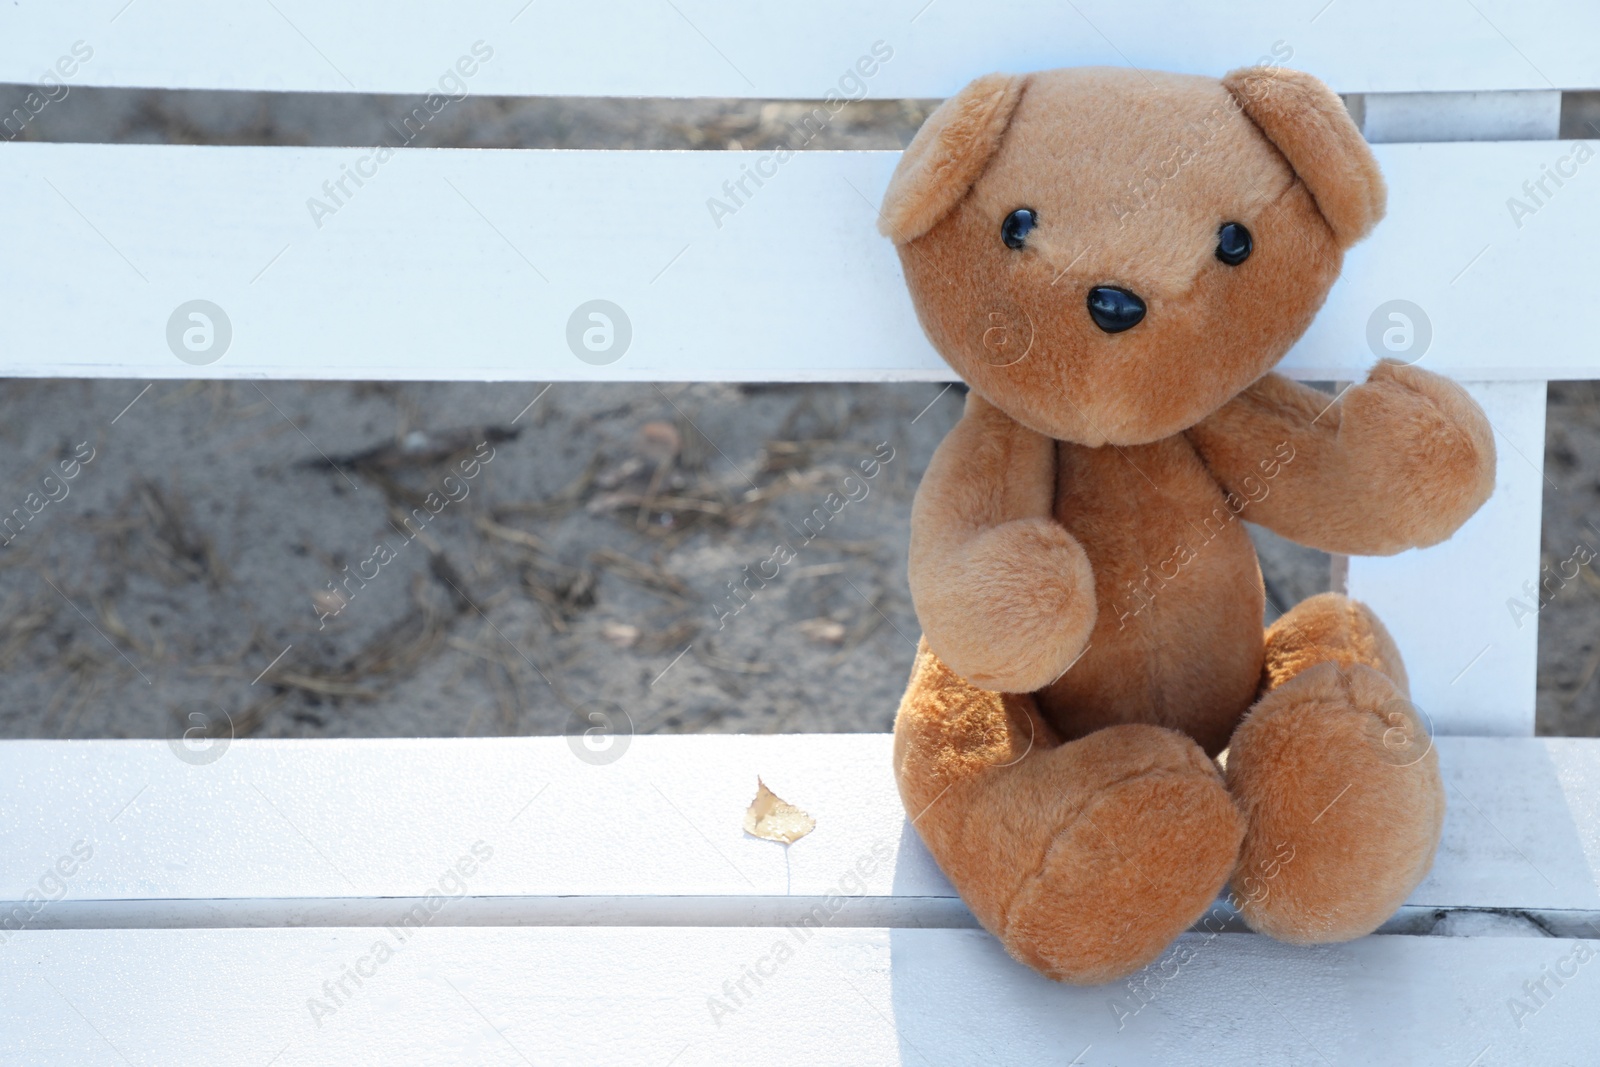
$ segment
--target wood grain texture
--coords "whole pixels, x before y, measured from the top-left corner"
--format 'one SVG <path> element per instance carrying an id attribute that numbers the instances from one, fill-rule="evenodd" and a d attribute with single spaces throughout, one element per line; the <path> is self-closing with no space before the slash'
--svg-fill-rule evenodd
<path id="1" fill-rule="evenodd" d="M 429 380 L 940 381 L 952 377 L 917 325 L 892 246 L 875 233 L 876 208 L 898 155 L 890 152 L 798 153 L 733 213 L 714 220 L 706 204 L 766 153 L 410 150 L 362 166 L 376 174 L 315 222 L 306 204 L 373 150 L 16 143 L 4 147 L 0 194 L 19 206 L 11 237 L 27 254 L 0 263 L 0 374 L 7 376 Z M 1591 251 L 1600 239 L 1600 184 L 1582 171 L 1517 227 L 1505 202 L 1571 149 L 1568 142 L 1378 145 L 1391 192 L 1389 218 L 1351 254 L 1325 308 L 1282 367 L 1297 378 L 1358 379 L 1375 359 L 1368 322 L 1387 301 L 1402 299 L 1421 307 L 1432 336 L 1420 365 L 1466 380 L 1536 380 L 1593 376 L 1596 357 L 1586 340 Z M 632 323 L 632 343 L 616 361 L 599 366 L 579 359 L 567 342 L 568 321 L 581 304 L 599 297 L 620 305 Z M 232 343 L 216 361 L 196 366 L 168 347 L 167 322 L 179 305 L 199 297 L 220 305 L 232 323 Z M 1507 295 L 1538 279 L 1539 313 Z"/>
<path id="2" fill-rule="evenodd" d="M 979 1063 L 1208 1065 L 1226 1062 L 1274 1064 L 1573 1064 L 1588 1062 L 1596 962 L 1574 941 L 1543 938 L 1375 938 L 1312 950 L 1283 946 L 1252 935 L 1188 935 L 1135 982 L 1145 1005 L 1126 984 L 1087 989 L 1055 985 L 1013 962 L 985 935 L 974 931 L 823 929 L 804 938 L 785 930 L 431 928 L 399 941 L 383 930 L 62 931 L 24 935 L 0 952 L 0 1047 L 8 1063 L 98 1065 L 201 1063 L 223 1067 L 349 1063 L 468 1064 L 876 1064 L 933 1067 Z M 1532 1003 L 1522 985 L 1561 963 L 1571 977 L 1532 1013 L 1513 1015 L 1512 1000 Z M 378 943 L 388 943 L 392 955 L 378 963 Z"/>
<path id="3" fill-rule="evenodd" d="M 383 741 L 236 741 L 214 762 L 200 766 L 179 761 L 164 741 L 8 742 L 0 746 L 0 850 L 0 900 L 21 901 L 78 841 L 94 852 L 65 882 L 60 904 L 44 904 L 34 925 L 204 923 L 255 901 L 253 922 L 372 922 L 371 909 L 351 901 L 426 896 L 478 841 L 494 853 L 449 893 L 494 901 L 460 903 L 461 922 L 783 922 L 830 895 L 856 897 L 887 925 L 970 924 L 905 817 L 892 778 L 887 735 L 633 737 L 620 759 L 602 766 L 578 759 L 566 738 Z M 1437 862 L 1409 902 L 1419 908 L 1517 908 L 1585 913 L 1600 909 L 1600 740 L 1437 738 L 1450 809 Z M 758 774 L 780 794 L 818 819 L 816 831 L 790 847 L 747 836 L 741 822 Z M 556 897 L 604 898 L 562 916 Z"/>

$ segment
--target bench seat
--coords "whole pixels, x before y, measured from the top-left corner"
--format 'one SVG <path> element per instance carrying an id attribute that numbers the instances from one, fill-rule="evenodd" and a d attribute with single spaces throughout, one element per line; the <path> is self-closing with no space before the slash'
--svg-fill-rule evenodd
<path id="1" fill-rule="evenodd" d="M 941 929 L 827 928 L 800 941 L 783 928 L 434 927 L 402 942 L 378 928 L 60 931 L 17 938 L 0 963 L 0 1055 L 8 1062 L 123 1067 L 130 1063 L 203 1063 L 211 1067 L 279 1067 L 312 1063 L 505 1064 L 793 1065 L 850 1064 L 962 1067 L 977 1063 L 1110 1065 L 1134 1063 L 1212 1067 L 1216 1064 L 1569 1065 L 1592 1063 L 1593 962 L 1564 964 L 1578 973 L 1539 1005 L 1523 988 L 1572 958 L 1581 942 L 1525 937 L 1373 937 L 1346 945 L 1302 950 L 1250 935 L 1184 936 L 1187 959 L 1148 983 L 1144 1007 L 1126 987 L 1060 987 L 1020 967 L 981 931 Z M 323 987 L 366 959 L 367 978 L 333 997 Z M 726 990 L 742 979 L 749 994 L 735 1007 Z M 383 939 L 394 956 L 378 964 L 371 947 Z M 793 956 L 778 963 L 773 945 L 793 943 Z M 747 977 L 759 963 L 767 976 L 759 987 Z M 1515 999 L 1530 1008 L 1519 1018 L 1507 1005 Z M 712 997 L 730 1007 L 714 1015 Z"/>
<path id="2" fill-rule="evenodd" d="M 908 826 L 892 783 L 887 735 L 637 736 L 607 765 L 577 759 L 571 738 L 327 741 L 236 740 L 211 764 L 182 763 L 164 741 L 10 742 L 0 748 L 1 898 L 20 902 L 65 855 L 78 857 L 61 897 L 0 944 L 0 1035 L 21 1062 L 120 1063 L 107 1042 L 139 1062 L 384 1062 L 529 1062 L 882 1063 L 1062 1062 L 1083 1048 L 1085 1065 L 1147 1055 L 1172 1063 L 1211 1063 L 1230 1049 L 1240 1062 L 1371 1062 L 1466 1062 L 1569 1063 L 1594 998 L 1583 974 L 1559 988 L 1543 976 L 1600 933 L 1600 739 L 1436 738 L 1451 806 L 1435 868 L 1384 933 L 1349 944 L 1297 950 L 1244 931 L 1224 903 L 1134 982 L 1092 989 L 1061 988 L 1014 964 L 974 922 Z M 818 819 L 815 832 L 788 847 L 745 835 L 741 818 L 758 776 Z M 322 990 L 359 962 L 375 976 Z M 1521 983 L 1544 979 L 1551 996 L 1529 994 Z M 372 948 L 382 940 L 394 955 L 380 964 Z M 744 976 L 761 961 L 762 984 Z"/>

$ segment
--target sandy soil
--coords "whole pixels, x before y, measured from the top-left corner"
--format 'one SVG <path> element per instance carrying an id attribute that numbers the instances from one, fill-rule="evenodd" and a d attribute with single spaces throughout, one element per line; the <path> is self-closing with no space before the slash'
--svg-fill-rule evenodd
<path id="1" fill-rule="evenodd" d="M 1 485 L 59 495 L 13 537 L 0 569 L 0 731 L 9 736 L 152 736 L 225 719 L 239 735 L 387 736 L 562 732 L 591 702 L 648 730 L 887 730 L 918 635 L 904 576 L 910 498 L 932 451 L 959 413 L 961 391 L 933 386 L 536 386 L 220 383 L 14 382 L 0 406 L 7 447 Z M 1274 597 L 1297 600 L 1322 576 L 1313 554 L 1277 544 Z M 51 472 L 84 457 L 71 481 L 44 481 Z"/>
<path id="2" fill-rule="evenodd" d="M 1600 385 L 1594 382 L 1557 382 L 1548 387 L 1546 470 L 1541 551 L 1545 590 L 1541 599 L 1523 598 L 1526 604 L 1544 603 L 1536 619 L 1524 615 L 1522 622 L 1539 626 L 1539 680 L 1537 702 L 1537 721 L 1539 733 L 1600 737 L 1600 685 L 1595 685 L 1595 675 L 1600 668 L 1600 579 L 1593 569 L 1600 561 L 1600 444 Z"/>
<path id="3" fill-rule="evenodd" d="M 0 737 L 173 736 L 190 726 L 257 736 L 389 736 L 564 732 L 596 711 L 647 732 L 888 730 L 918 635 L 904 576 L 909 502 L 930 454 L 959 412 L 960 390 L 929 386 L 556 385 L 549 389 L 447 384 L 168 383 L 11 382 L 0 396 L 0 486 L 7 511 L 35 491 L 58 495 L 0 551 Z M 412 105 L 396 97 L 75 91 L 28 127 L 27 139 L 284 144 L 373 144 L 385 120 Z M 443 146 L 716 148 L 774 146 L 805 105 L 783 103 L 468 99 L 446 111 L 420 143 Z M 1541 612 L 1540 731 L 1600 733 L 1599 581 L 1587 568 Z M 1569 558 L 1573 539 L 1590 537 L 1600 461 L 1600 398 L 1589 383 L 1552 386 L 1544 549 L 1553 564 Z M 927 101 L 866 102 L 846 110 L 810 147 L 901 147 L 927 113 Z M 1327 558 L 1255 529 L 1271 600 L 1285 606 L 1327 586 Z M 782 543 L 795 555 L 735 613 L 729 591 Z M 43 479 L 88 451 L 69 483 Z M 876 457 L 874 478 L 844 481 Z M 830 511 L 829 493 L 858 497 Z"/>

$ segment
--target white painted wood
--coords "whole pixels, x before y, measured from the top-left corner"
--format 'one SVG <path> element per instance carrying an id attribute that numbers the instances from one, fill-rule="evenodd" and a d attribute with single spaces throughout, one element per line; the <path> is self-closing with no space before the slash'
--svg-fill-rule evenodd
<path id="1" fill-rule="evenodd" d="M 799 153 L 718 228 L 706 202 L 764 153 L 404 151 L 385 163 L 318 229 L 305 203 L 371 150 L 21 144 L 0 147 L 0 197 L 24 207 L 12 219 L 14 245 L 29 253 L 0 260 L 0 375 L 165 378 L 832 381 L 947 380 L 951 373 L 927 344 L 913 314 L 892 246 L 875 232 L 876 207 L 897 157 L 889 152 Z M 1536 380 L 1593 376 L 1597 355 L 1588 340 L 1593 248 L 1600 244 L 1600 175 L 1582 169 L 1516 225 L 1506 205 L 1524 183 L 1572 153 L 1572 142 L 1382 145 L 1377 150 L 1390 184 L 1390 217 L 1346 259 L 1343 280 L 1283 368 L 1299 378 L 1360 379 L 1376 357 L 1367 340 L 1369 319 L 1390 299 L 1421 306 L 1433 335 L 1422 365 L 1460 378 Z M 582 303 L 599 298 L 619 304 L 632 322 L 632 343 L 617 361 L 600 366 L 580 360 L 566 342 L 568 320 Z M 167 345 L 167 321 L 180 304 L 199 298 L 219 304 L 232 322 L 231 346 L 208 366 L 181 361 Z M 1509 297 L 1538 280 L 1538 305 Z"/>
<path id="2" fill-rule="evenodd" d="M 98 0 L 72 4 L 20 3 L 0 7 L 0 81 L 33 81 L 78 39 L 94 46 L 94 57 L 73 77 L 76 84 L 419 94 L 435 89 L 440 75 L 477 39 L 493 47 L 495 56 L 470 82 L 473 92 L 500 94 L 821 98 L 877 39 L 893 47 L 895 58 L 868 82 L 876 97 L 945 97 L 978 74 L 1084 63 L 1212 72 L 1273 59 L 1318 73 L 1342 92 L 1543 89 L 1600 86 L 1600 62 L 1590 44 L 1600 36 L 1600 12 L 1582 0 L 1476 0 L 1471 4 L 1399 4 L 1378 0 L 1287 6 L 1267 0 L 1195 5 L 1173 0 L 1001 0 L 909 0 L 879 6 L 828 0 L 792 8 L 703 0 L 643 5 L 619 0 L 554 5 L 517 0 L 470 0 L 441 6 L 421 2 L 316 4 L 310 0 L 282 0 L 217 8 L 200 0 Z"/>
<path id="3" fill-rule="evenodd" d="M 830 893 L 866 897 L 861 921 L 905 926 L 971 924 L 906 819 L 893 783 L 887 735 L 636 737 L 610 765 L 582 762 L 565 738 L 384 741 L 236 741 L 212 764 L 182 763 L 163 741 L 15 742 L 0 743 L 0 901 L 20 901 L 80 841 L 94 854 L 79 865 L 30 921 L 34 926 L 372 922 L 378 898 L 424 897 L 477 841 L 494 853 L 450 892 L 481 899 L 452 903 L 452 923 L 774 924 L 793 921 Z M 1414 908 L 1518 908 L 1553 913 L 1566 929 L 1600 911 L 1600 740 L 1447 738 L 1436 739 L 1449 791 L 1449 815 L 1435 868 L 1410 899 Z M 758 776 L 818 819 L 817 831 L 788 848 L 743 834 L 742 817 Z M 1400 928 L 1427 930 L 1414 913 Z"/>
<path id="4" fill-rule="evenodd" d="M 1364 98 L 1361 127 L 1368 142 L 1375 143 L 1521 140 L 1557 139 L 1560 130 L 1561 92 L 1552 88 L 1543 91 L 1414 93 L 1374 94 Z"/>
<path id="5" fill-rule="evenodd" d="M 67 931 L 26 934 L 0 952 L 0 1043 L 8 1062 L 124 1067 L 131 1063 L 202 1063 L 219 1067 L 292 1067 L 312 1063 L 778 1065 L 1159 1064 L 1577 1064 L 1591 1062 L 1596 975 L 1592 949 L 1575 941 L 1537 938 L 1372 938 L 1307 950 L 1248 935 L 1187 935 L 1168 960 L 1136 978 L 1144 1006 L 1127 984 L 1085 989 L 1052 984 L 1007 958 L 992 939 L 971 931 L 823 929 L 803 941 L 783 930 L 433 928 L 399 940 L 384 930 Z M 1571 976 L 1533 1011 L 1514 1017 L 1513 997 L 1534 1005 L 1523 985 L 1559 966 Z"/>
<path id="6" fill-rule="evenodd" d="M 1494 496 L 1455 534 L 1441 545 L 1388 557 L 1353 557 L 1348 561 L 1347 594 L 1372 606 L 1399 642 L 1410 678 L 1414 703 L 1431 716 L 1436 730 L 1444 734 L 1533 735 L 1537 668 L 1538 604 L 1547 594 L 1539 593 L 1546 385 L 1534 382 L 1469 383 L 1469 388 L 1494 426 L 1498 465 Z"/>
<path id="7" fill-rule="evenodd" d="M 595 765 L 579 759 L 566 737 L 312 742 L 236 741 L 212 764 L 180 762 L 165 742 L 0 742 L 0 857 L 0 899 L 15 899 L 74 841 L 87 835 L 97 854 L 70 883 L 69 898 L 376 897 L 417 894 L 479 838 L 496 853 L 468 883 L 472 894 L 571 895 L 817 895 L 828 891 L 881 841 L 892 853 L 868 878 L 875 894 L 949 895 L 950 891 L 919 845 L 902 838 L 904 815 L 891 777 L 887 737 L 850 735 L 633 737 L 616 762 Z M 757 774 L 782 796 L 806 807 L 825 827 L 789 849 L 743 834 L 742 814 L 755 793 Z"/>
<path id="8" fill-rule="evenodd" d="M 453 898 L 448 915 L 435 925 L 480 926 L 551 926 L 768 927 L 814 924 L 828 907 L 827 895 L 734 894 L 705 896 L 628 894 L 555 895 L 464 895 Z M 426 892 L 395 896 L 186 898 L 121 900 L 56 900 L 30 917 L 14 916 L 11 928 L 30 930 L 111 929 L 175 929 L 384 926 L 419 906 L 428 907 Z M 980 929 L 980 924 L 957 896 L 919 897 L 899 895 L 852 896 L 849 911 L 833 917 L 833 925 L 859 927 Z M 1440 924 L 1437 909 L 1406 905 L 1379 932 L 1429 935 Z M 1586 935 L 1585 920 L 1600 921 L 1600 911 L 1532 909 L 1547 928 L 1561 934 Z M 1248 926 L 1225 901 L 1218 901 L 1217 918 L 1231 932 L 1247 932 Z M 1496 911 L 1456 909 L 1450 915 L 1501 915 Z M 0 920 L 16 904 L 0 904 Z"/>
<path id="9" fill-rule="evenodd" d="M 1415 697 L 1426 707 L 1449 709 L 1436 725 L 1446 733 L 1533 734 L 1537 671 L 1537 617 L 1510 606 L 1526 583 L 1539 583 L 1545 392 L 1543 382 L 1501 383 L 1473 387 L 1496 425 L 1500 464 L 1496 496 L 1463 534 L 1436 549 L 1391 560 L 1334 560 L 1334 586 L 1373 603 L 1401 636 L 1412 672 Z M 1556 139 L 1560 132 L 1561 92 L 1550 90 L 1503 93 L 1397 93 L 1370 96 L 1355 110 L 1367 139 L 1373 143 Z M 1566 191 L 1563 171 L 1575 171 L 1576 146 L 1551 146 L 1555 154 L 1524 180 L 1528 187 L 1508 190 L 1506 218 L 1519 238 L 1537 212 L 1554 208 L 1556 194 Z M 1486 241 L 1481 258 L 1494 254 L 1492 242 Z"/>

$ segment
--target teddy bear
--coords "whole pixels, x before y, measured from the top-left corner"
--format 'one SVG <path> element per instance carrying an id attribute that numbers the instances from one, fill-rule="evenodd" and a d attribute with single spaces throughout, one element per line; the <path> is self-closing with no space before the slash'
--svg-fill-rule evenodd
<path id="1" fill-rule="evenodd" d="M 882 204 L 879 229 L 894 242 L 921 326 L 968 389 L 963 415 L 933 455 L 913 503 L 908 582 L 923 634 L 895 724 L 893 767 L 908 819 L 976 917 L 1016 959 L 1061 982 L 1103 984 L 1150 964 L 1231 886 L 1230 899 L 1251 929 L 1299 945 L 1348 940 L 1374 931 L 1430 869 L 1446 805 L 1435 751 L 1394 641 L 1369 607 L 1331 591 L 1305 599 L 1264 629 L 1264 585 L 1246 521 L 1331 554 L 1384 555 L 1444 541 L 1492 494 L 1496 457 L 1491 425 L 1463 388 L 1420 367 L 1386 359 L 1337 396 L 1272 373 L 1339 278 L 1343 254 L 1383 217 L 1387 191 L 1375 160 L 1338 96 L 1313 76 L 1273 65 L 1212 77 L 1093 67 L 980 77 L 932 112 L 899 161 Z"/>

